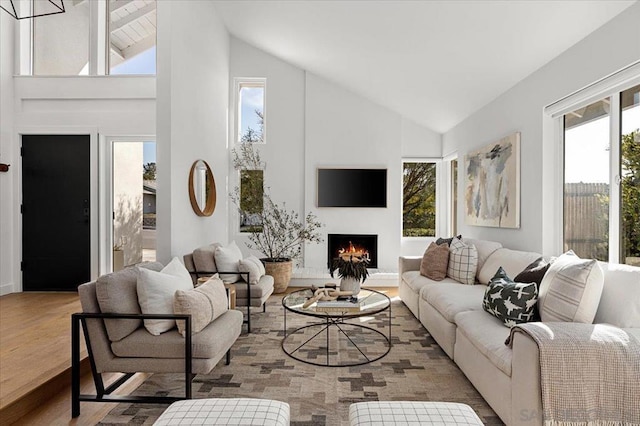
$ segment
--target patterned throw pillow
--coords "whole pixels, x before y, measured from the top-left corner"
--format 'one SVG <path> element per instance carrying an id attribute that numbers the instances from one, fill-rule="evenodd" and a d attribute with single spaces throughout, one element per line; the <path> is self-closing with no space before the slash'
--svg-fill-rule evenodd
<path id="1" fill-rule="evenodd" d="M 474 245 L 467 245 L 460 240 L 461 239 L 454 238 L 451 243 L 449 249 L 449 260 L 447 272 L 447 276 L 461 283 L 472 285 L 475 283 L 475 278 L 478 260 L 478 254 Z"/>
<path id="2" fill-rule="evenodd" d="M 447 245 L 439 245 L 432 242 L 424 253 L 420 267 L 420 274 L 435 281 L 441 281 L 446 277 L 449 258 L 449 249 Z"/>
<path id="3" fill-rule="evenodd" d="M 434 242 L 438 245 L 443 245 L 450 246 L 452 240 L 458 238 L 456 239 L 462 240 L 462 235 L 457 235 L 459 236 L 456 236 L 448 238 L 439 238 Z"/>
<path id="4" fill-rule="evenodd" d="M 518 324 L 534 320 L 535 308 L 538 298 L 537 283 L 521 283 L 515 282 L 507 276 L 506 272 L 500 267 L 494 276 L 490 281 L 484 295 L 483 304 L 483 309 L 490 314 L 501 320 L 505 326 L 512 327 Z"/>

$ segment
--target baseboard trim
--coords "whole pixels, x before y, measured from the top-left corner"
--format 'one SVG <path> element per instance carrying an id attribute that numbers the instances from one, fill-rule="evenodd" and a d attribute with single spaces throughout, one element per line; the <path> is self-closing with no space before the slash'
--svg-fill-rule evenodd
<path id="1" fill-rule="evenodd" d="M 13 283 L 6 283 L 8 284 L 4 284 L 0 285 L 0 296 L 1 296 L 13 293 L 15 292 Z"/>

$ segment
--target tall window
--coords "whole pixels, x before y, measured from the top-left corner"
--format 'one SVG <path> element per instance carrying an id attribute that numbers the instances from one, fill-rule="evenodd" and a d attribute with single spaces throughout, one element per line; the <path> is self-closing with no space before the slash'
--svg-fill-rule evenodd
<path id="1" fill-rule="evenodd" d="M 403 164 L 403 229 L 402 233 L 403 237 L 426 237 L 435 236 L 436 220 L 436 163 L 432 162 L 421 162 L 405 161 Z"/>
<path id="2" fill-rule="evenodd" d="M 32 43 L 28 40 L 22 40 L 21 54 L 31 56 L 31 69 L 22 69 L 20 73 L 38 75 L 62 75 L 66 76 L 118 74 L 156 75 L 156 0 L 109 0 L 105 1 L 89 0 L 74 0 L 64 2 L 65 12 L 54 16 L 22 21 L 20 25 L 30 29 L 32 37 Z M 21 3 L 37 10 L 50 2 L 43 0 Z"/>
<path id="3" fill-rule="evenodd" d="M 610 122 L 609 111 L 609 97 L 564 115 L 564 148 L 565 152 L 564 177 L 564 250 L 571 249 L 581 257 L 594 258 L 604 261 L 608 260 L 609 200 L 610 180 L 609 157 L 610 146 L 609 137 Z"/>
<path id="4" fill-rule="evenodd" d="M 243 79 L 241 80 L 236 80 L 237 107 L 236 112 L 236 128 L 237 142 L 262 143 L 266 143 L 265 124 L 265 105 L 266 79 Z"/>
<path id="5" fill-rule="evenodd" d="M 108 32 L 109 54 L 109 73 L 113 75 L 120 74 L 156 74 L 156 0 L 140 0 L 132 2 L 125 2 L 118 0 L 109 0 L 108 12 L 109 20 Z"/>
<path id="6" fill-rule="evenodd" d="M 621 263 L 640 264 L 640 85 L 565 114 L 563 118 L 564 126 L 564 250 L 571 249 L 580 256 Z"/>
<path id="7" fill-rule="evenodd" d="M 620 188 L 621 193 L 620 198 L 621 204 L 620 208 L 621 220 L 621 263 L 625 263 L 640 266 L 640 85 L 624 91 L 620 94 L 621 126 L 621 144 L 620 153 L 621 157 Z"/>
<path id="8" fill-rule="evenodd" d="M 240 173 L 240 232 L 253 232 L 257 230 L 261 232 L 262 224 L 262 217 L 264 194 L 264 187 L 263 170 L 242 170 Z"/>

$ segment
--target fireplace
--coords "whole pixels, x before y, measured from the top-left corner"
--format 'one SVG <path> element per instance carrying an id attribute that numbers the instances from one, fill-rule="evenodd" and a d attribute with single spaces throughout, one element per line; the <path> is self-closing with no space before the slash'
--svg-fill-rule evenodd
<path id="1" fill-rule="evenodd" d="M 377 248 L 377 242 L 378 236 L 374 234 L 328 234 L 328 253 L 327 264 L 330 269 L 331 260 L 338 257 L 343 251 L 348 252 L 363 253 L 365 256 L 368 255 L 370 261 L 369 268 L 377 268 L 378 255 Z"/>

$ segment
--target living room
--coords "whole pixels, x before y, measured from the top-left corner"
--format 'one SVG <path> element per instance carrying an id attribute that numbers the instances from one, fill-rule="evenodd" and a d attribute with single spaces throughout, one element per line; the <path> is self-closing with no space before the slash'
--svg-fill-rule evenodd
<path id="1" fill-rule="evenodd" d="M 402 6 L 373 2 L 326 3 L 322 6 L 308 2 L 161 2 L 157 3 L 157 76 L 103 76 L 96 70 L 91 77 L 29 76 L 20 50 L 25 38 L 21 23 L 0 10 L 2 87 L 0 163 L 11 165 L 8 172 L 0 174 L 0 295 L 23 292 L 21 266 L 21 134 L 90 134 L 92 148 L 92 215 L 90 280 L 110 271 L 112 246 L 101 206 L 105 205 L 100 172 L 106 164 L 104 136 L 154 136 L 157 143 L 157 259 L 165 264 L 207 243 L 236 241 L 247 256 L 246 236 L 238 232 L 238 213 L 227 195 L 239 181 L 229 153 L 236 140 L 236 79 L 257 78 L 266 80 L 266 143 L 259 148 L 266 164 L 264 178 L 273 198 L 304 215 L 312 211 L 324 225 L 323 234 L 378 234 L 378 270 L 398 274 L 398 256 L 421 255 L 432 238 L 405 238 L 402 234 L 402 160 L 440 161 L 441 167 L 435 237 L 456 235 L 500 242 L 505 247 L 553 256 L 563 253 L 561 168 L 555 115 L 545 108 L 630 66 L 636 73 L 640 50 L 640 5 L 635 2 L 560 2 L 547 11 L 531 2 L 519 2 L 513 11 L 498 3 L 445 5 L 439 2 L 403 2 Z M 457 215 L 451 219 L 446 164 L 455 158 L 461 166 L 467 153 L 516 132 L 520 133 L 520 227 L 512 229 L 468 225 L 464 218 L 464 175 L 457 181 Z M 387 208 L 317 208 L 317 169 L 322 168 L 387 169 Z M 193 161 L 205 159 L 213 171 L 218 192 L 215 213 L 209 217 L 195 216 L 188 201 L 187 177 Z M 302 267 L 322 271 L 327 263 L 327 243 L 305 246 Z M 400 49 L 386 38 L 394 41 L 421 25 L 435 27 L 428 39 L 413 39 Z M 433 55 L 433 64 L 423 58 L 416 69 L 410 55 Z M 462 20 L 455 23 L 437 17 L 445 11 Z M 402 8 L 397 21 L 387 22 L 394 7 Z M 372 39 L 388 57 L 365 50 L 373 45 Z M 450 88 L 441 87 L 435 76 L 445 74 Z M 458 34 L 435 32 L 459 25 Z M 490 66 L 480 57 L 490 57 L 501 66 Z M 562 33 L 563 19 L 570 29 Z M 345 30 L 351 20 L 354 30 Z"/>

